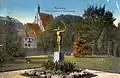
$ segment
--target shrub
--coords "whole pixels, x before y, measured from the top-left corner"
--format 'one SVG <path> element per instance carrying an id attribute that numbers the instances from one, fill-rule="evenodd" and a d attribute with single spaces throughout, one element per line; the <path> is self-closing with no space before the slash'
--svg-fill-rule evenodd
<path id="1" fill-rule="evenodd" d="M 70 62 L 64 62 L 64 63 L 61 67 L 62 71 L 66 72 L 70 72 L 74 70 L 75 68 L 75 64 Z"/>
<path id="2" fill-rule="evenodd" d="M 48 62 L 44 62 L 42 63 L 42 67 L 43 67 L 48 70 L 53 70 L 55 65 L 55 63 L 51 60 L 46 61 Z"/>
<path id="3" fill-rule="evenodd" d="M 83 57 L 88 54 L 88 49 L 86 45 L 86 41 L 82 39 L 80 40 L 75 42 L 74 45 L 74 50 L 73 55 L 76 57 L 82 56 Z"/>
<path id="4" fill-rule="evenodd" d="M 54 70 L 57 74 L 61 73 L 60 74 L 64 72 L 67 73 L 68 72 L 72 72 L 75 68 L 75 64 L 68 62 L 53 62 L 52 60 L 48 60 L 47 62 L 42 63 L 42 67 L 43 67 L 47 70 Z"/>

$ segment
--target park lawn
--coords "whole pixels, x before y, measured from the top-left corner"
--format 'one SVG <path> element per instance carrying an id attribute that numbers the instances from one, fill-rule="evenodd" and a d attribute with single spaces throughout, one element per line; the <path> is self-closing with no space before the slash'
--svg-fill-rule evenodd
<path id="1" fill-rule="evenodd" d="M 66 56 L 68 57 L 65 57 L 66 61 L 68 61 L 74 63 L 75 63 L 75 64 L 77 68 L 81 68 L 85 69 L 83 68 L 87 69 L 85 68 L 90 69 L 98 70 L 112 72 L 120 73 L 120 67 L 119 69 L 120 65 L 120 59 L 118 58 L 83 58 L 70 56 Z"/>
<path id="2" fill-rule="evenodd" d="M 3 64 L 2 63 L 2 67 L 0 64 L 0 72 L 3 71 L 7 71 L 20 70 L 28 69 L 39 68 L 41 67 L 41 64 L 43 61 L 47 61 L 48 60 L 48 56 L 41 56 L 37 57 L 39 56 L 35 57 L 37 56 L 33 56 L 29 58 L 31 58 L 31 63 L 27 63 L 26 59 L 24 58 L 18 58 L 16 59 L 12 62 L 7 63 Z"/>
<path id="3" fill-rule="evenodd" d="M 30 69 L 40 67 L 40 64 L 31 64 L 33 63 L 29 64 L 26 63 L 22 64 L 4 64 L 4 66 L 3 67 L 0 67 L 1 68 L 0 71 L 1 72 L 6 71 L 4 72 L 9 71 L 19 70 Z"/>
<path id="4" fill-rule="evenodd" d="M 87 69 L 85 68 L 90 69 L 92 69 L 105 71 L 114 72 L 120 73 L 120 68 L 119 70 L 120 64 L 120 59 L 118 58 L 79 58 L 71 56 L 65 56 L 65 60 L 70 62 L 75 63 L 76 68 L 80 68 L 85 69 L 83 68 Z M 16 59 L 15 61 L 11 63 L 7 63 L 3 65 L 2 70 L 1 70 L 1 66 L 0 68 L 0 71 L 8 71 L 13 70 L 20 70 L 33 68 L 37 68 L 41 67 L 41 64 L 43 61 L 47 61 L 48 59 L 52 59 L 47 56 L 34 56 L 32 57 L 31 58 L 31 63 L 28 64 L 25 59 L 21 58 L 20 59 Z"/>

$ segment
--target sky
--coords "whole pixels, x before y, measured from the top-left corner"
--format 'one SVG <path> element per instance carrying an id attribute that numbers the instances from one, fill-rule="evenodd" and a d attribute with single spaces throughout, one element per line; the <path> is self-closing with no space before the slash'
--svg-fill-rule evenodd
<path id="1" fill-rule="evenodd" d="M 120 0 L 0 0 L 0 16 L 8 16 L 8 15 L 12 17 L 17 19 L 23 23 L 32 23 L 34 20 L 34 18 L 37 12 L 37 7 L 39 3 L 40 7 L 40 11 L 44 13 L 52 14 L 53 16 L 57 16 L 61 14 L 70 14 L 75 15 L 82 16 L 82 13 L 83 15 L 85 9 L 86 9 L 91 5 L 103 6 L 105 3 L 106 7 L 106 12 L 107 10 L 111 11 L 116 19 L 117 20 L 113 23 L 117 26 L 118 22 L 120 22 Z"/>

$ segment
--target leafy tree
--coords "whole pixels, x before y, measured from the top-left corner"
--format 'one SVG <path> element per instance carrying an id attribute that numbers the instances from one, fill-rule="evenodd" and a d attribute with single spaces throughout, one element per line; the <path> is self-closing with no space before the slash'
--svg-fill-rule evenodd
<path id="1" fill-rule="evenodd" d="M 7 16 L 6 19 L 7 17 L 7 21 L 5 21 L 5 24 L 2 29 L 3 31 L 2 32 L 3 36 L 2 36 L 4 41 L 1 43 L 5 44 L 3 46 L 3 50 L 2 48 L 3 56 L 2 54 L 1 58 L 5 59 L 9 58 L 8 59 L 15 57 L 22 56 L 24 55 L 22 51 L 22 46 L 21 39 L 17 32 L 17 31 L 14 26 L 15 26 L 13 21 L 11 20 L 13 19 Z"/>
<path id="2" fill-rule="evenodd" d="M 73 55 L 76 57 L 82 56 L 83 57 L 88 54 L 88 48 L 86 44 L 86 41 L 82 39 L 80 39 L 80 40 L 75 42 L 74 45 L 74 50 Z"/>
<path id="3" fill-rule="evenodd" d="M 46 52 L 51 52 L 52 51 L 53 52 L 57 50 L 57 46 L 56 37 L 56 33 L 52 30 L 55 28 L 52 22 L 48 27 L 47 31 L 43 32 L 40 33 L 40 40 L 39 45 L 40 43 L 39 49 L 43 51 L 41 52 L 48 53 Z"/>
<path id="4" fill-rule="evenodd" d="M 115 28 L 113 34 L 114 46 L 114 51 L 113 49 L 114 55 L 114 56 L 118 56 L 116 57 L 120 56 L 120 35 L 119 37 L 120 31 L 120 23 L 118 23 L 118 27 Z"/>
<path id="5" fill-rule="evenodd" d="M 91 41 L 97 39 L 100 35 L 102 31 L 104 25 L 103 21 L 105 20 L 103 20 L 105 12 L 105 6 L 101 7 L 99 7 L 95 6 L 97 7 L 91 6 L 87 8 L 87 11 L 86 9 L 83 15 L 84 20 L 84 24 L 82 25 L 85 25 L 85 29 L 83 29 L 87 31 L 84 31 L 88 33 L 85 33 L 89 35 L 86 37 L 90 36 L 92 37 L 89 37 Z M 94 35 L 95 34 L 97 35 Z"/>
<path id="6" fill-rule="evenodd" d="M 98 50 L 97 46 L 98 40 L 102 33 L 103 34 L 102 32 L 105 30 L 109 33 L 110 33 L 109 36 L 111 33 L 112 30 L 110 29 L 114 28 L 114 27 L 113 23 L 115 19 L 114 20 L 113 14 L 109 11 L 105 11 L 105 4 L 103 7 L 91 6 L 87 8 L 87 11 L 86 9 L 83 15 L 84 20 L 85 20 L 83 24 L 84 28 L 84 30 L 88 30 L 86 31 L 85 31 L 83 35 L 85 35 L 83 36 L 87 38 L 93 43 L 92 47 L 93 46 L 92 54 L 94 55 L 94 53 L 98 52 Z"/>
<path id="7" fill-rule="evenodd" d="M 113 33 L 116 27 L 117 26 L 113 25 L 113 23 L 115 20 L 115 18 L 114 18 L 112 13 L 109 11 L 108 10 L 105 14 L 104 18 L 105 22 L 103 23 L 105 23 L 105 27 L 104 28 L 106 32 L 105 34 L 107 35 L 107 39 L 105 40 L 109 41 L 107 43 L 108 47 L 107 45 L 107 55 L 113 55 L 112 50 L 110 50 L 114 47 L 112 46 L 113 38 Z"/>

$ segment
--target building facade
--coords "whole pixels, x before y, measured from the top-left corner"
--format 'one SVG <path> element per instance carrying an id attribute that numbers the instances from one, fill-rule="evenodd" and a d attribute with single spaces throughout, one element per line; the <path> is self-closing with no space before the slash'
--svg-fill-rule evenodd
<path id="1" fill-rule="evenodd" d="M 40 36 L 40 32 L 44 32 L 48 30 L 47 29 L 53 19 L 53 16 L 50 14 L 42 13 L 41 14 L 40 9 L 39 4 L 37 9 L 39 10 L 37 12 L 33 23 L 28 23 L 24 25 L 25 32 L 24 33 L 24 40 L 23 38 L 24 44 L 24 48 L 37 48 L 37 45 L 39 41 Z"/>

